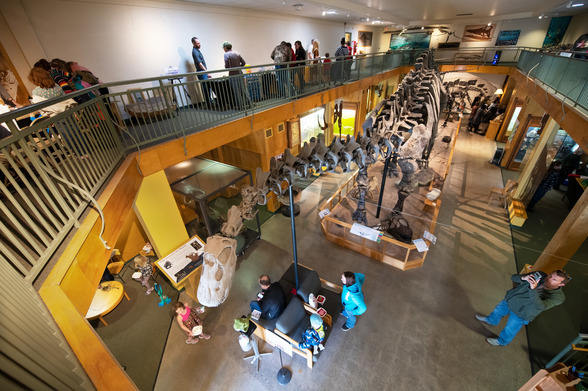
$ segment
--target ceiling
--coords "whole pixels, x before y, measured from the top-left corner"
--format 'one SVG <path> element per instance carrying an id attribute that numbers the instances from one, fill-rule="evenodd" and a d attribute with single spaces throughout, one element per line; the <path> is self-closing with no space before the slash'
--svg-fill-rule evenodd
<path id="1" fill-rule="evenodd" d="M 544 14 L 551 17 L 556 16 L 570 15 L 588 12 L 588 0 L 572 0 L 576 3 L 585 2 L 585 6 L 568 8 L 570 1 L 562 0 L 414 0 L 410 1 L 378 0 L 319 0 L 315 1 L 295 0 L 182 0 L 192 2 L 220 6 L 316 18 L 322 18 L 329 21 L 344 22 L 355 24 L 375 24 L 400 26 L 445 23 L 457 20 L 485 22 L 535 17 Z"/>

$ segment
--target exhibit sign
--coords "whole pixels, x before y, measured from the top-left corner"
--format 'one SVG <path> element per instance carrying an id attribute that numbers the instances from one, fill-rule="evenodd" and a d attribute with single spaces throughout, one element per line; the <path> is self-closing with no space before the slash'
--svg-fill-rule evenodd
<path id="1" fill-rule="evenodd" d="M 465 42 L 478 42 L 491 41 L 493 35 L 496 28 L 496 24 L 482 24 L 478 25 L 465 25 L 462 41 Z"/>
<path id="2" fill-rule="evenodd" d="M 521 31 L 522 30 L 501 30 L 498 35 L 496 41 L 495 46 L 513 46 L 517 44 Z"/>
<path id="3" fill-rule="evenodd" d="M 360 236 L 364 238 L 376 242 L 380 244 L 383 233 L 377 230 L 355 223 L 354 223 L 350 229 L 350 233 Z"/>
<path id="4" fill-rule="evenodd" d="M 202 255 L 204 251 L 204 244 L 198 236 L 194 236 L 175 250 L 160 260 L 156 261 L 156 264 L 161 271 L 172 281 L 177 284 L 184 279 L 202 263 Z"/>
<path id="5" fill-rule="evenodd" d="M 289 341 L 287 341 L 269 330 L 265 330 L 265 341 L 272 346 L 277 347 L 282 351 L 290 356 L 292 356 L 293 351 L 292 346 Z"/>

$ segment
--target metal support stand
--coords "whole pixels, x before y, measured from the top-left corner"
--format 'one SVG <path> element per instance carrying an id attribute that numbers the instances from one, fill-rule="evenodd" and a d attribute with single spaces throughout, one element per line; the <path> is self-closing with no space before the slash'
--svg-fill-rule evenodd
<path id="1" fill-rule="evenodd" d="M 290 381 L 292 377 L 292 373 L 289 369 L 284 367 L 283 365 L 281 351 L 279 348 L 281 368 L 278 372 L 277 376 L 277 380 L 279 384 L 284 385 L 288 384 Z"/>
<path id="2" fill-rule="evenodd" d="M 376 218 L 379 218 L 380 214 L 383 197 L 386 180 L 389 165 L 391 157 L 390 155 L 385 161 L 384 169 L 382 177 L 381 185 L 378 203 L 376 215 Z"/>
<path id="3" fill-rule="evenodd" d="M 295 267 L 294 269 L 295 273 L 295 289 L 298 290 L 299 288 L 298 272 L 297 268 L 298 266 L 297 249 L 296 234 L 295 223 L 294 202 L 293 198 L 292 185 L 290 184 L 288 188 L 289 192 L 290 213 L 291 223 L 292 240 L 293 250 L 293 255 Z"/>
<path id="4" fill-rule="evenodd" d="M 259 372 L 260 363 L 261 357 L 267 355 L 271 355 L 272 353 L 273 352 L 265 353 L 259 353 L 259 348 L 258 350 L 257 342 L 253 336 L 254 335 L 249 335 L 249 341 L 251 346 L 252 346 L 254 353 L 254 355 L 249 356 L 242 359 L 245 360 L 252 359 L 251 364 L 255 364 L 257 361 L 257 372 Z"/>

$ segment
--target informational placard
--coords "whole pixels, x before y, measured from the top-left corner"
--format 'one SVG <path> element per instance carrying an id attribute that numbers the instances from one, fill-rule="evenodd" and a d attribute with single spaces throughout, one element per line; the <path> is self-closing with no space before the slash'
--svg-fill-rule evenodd
<path id="1" fill-rule="evenodd" d="M 157 261 L 156 260 L 157 267 L 165 273 L 168 278 L 176 284 L 184 278 L 201 263 L 199 259 L 203 253 L 204 249 L 204 244 L 200 238 L 196 236 L 194 236 L 167 256 Z"/>
<path id="2" fill-rule="evenodd" d="M 293 350 L 292 352 L 292 346 L 290 343 L 271 331 L 267 330 L 265 333 L 265 341 L 272 346 L 277 347 L 285 353 L 292 357 Z"/>
<path id="3" fill-rule="evenodd" d="M 423 236 L 423 238 L 429 240 L 432 244 L 436 244 L 436 240 L 437 240 L 436 236 L 426 230 L 425 229 Z"/>
<path id="4" fill-rule="evenodd" d="M 419 238 L 420 239 L 417 239 L 413 240 L 414 245 L 415 244 L 417 251 L 421 252 L 425 252 L 429 250 L 429 248 L 424 240 Z"/>
<path id="5" fill-rule="evenodd" d="M 329 209 L 324 209 L 319 212 L 319 217 L 322 219 L 330 214 L 330 213 Z"/>
<path id="6" fill-rule="evenodd" d="M 356 223 L 355 222 L 350 230 L 351 233 L 369 240 L 379 243 L 383 235 L 383 233 L 377 230 Z"/>

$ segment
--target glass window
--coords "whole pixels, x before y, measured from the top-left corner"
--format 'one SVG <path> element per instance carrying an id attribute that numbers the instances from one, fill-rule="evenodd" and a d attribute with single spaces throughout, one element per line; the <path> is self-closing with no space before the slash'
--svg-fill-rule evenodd
<path id="1" fill-rule="evenodd" d="M 513 114 L 506 130 L 506 137 L 507 135 L 509 141 L 511 141 L 514 136 L 519 125 L 519 122 L 518 117 L 522 108 L 523 107 L 517 106 L 514 110 Z"/>
<path id="2" fill-rule="evenodd" d="M 526 162 L 530 158 L 532 150 L 534 149 L 535 145 L 539 139 L 541 127 L 529 126 L 526 134 L 521 144 L 521 146 L 514 160 L 516 162 Z"/>
<path id="3" fill-rule="evenodd" d="M 300 145 L 302 146 L 305 142 L 309 141 L 313 137 L 317 137 L 322 131 L 318 123 L 323 124 L 324 108 L 320 108 L 315 111 L 305 116 L 300 118 Z"/>
<path id="4" fill-rule="evenodd" d="M 348 135 L 353 136 L 355 131 L 355 121 L 356 109 L 345 109 L 345 107 L 342 111 L 342 124 L 341 135 L 343 136 Z"/>

